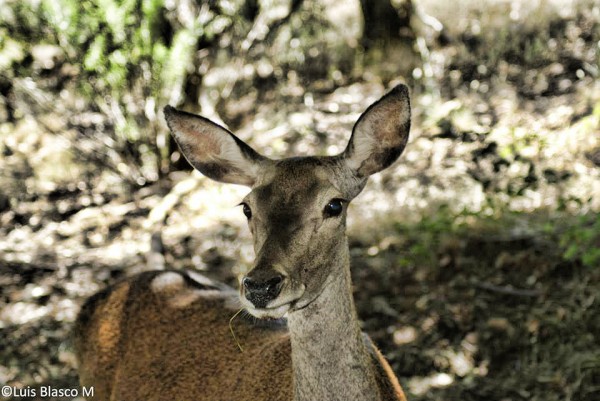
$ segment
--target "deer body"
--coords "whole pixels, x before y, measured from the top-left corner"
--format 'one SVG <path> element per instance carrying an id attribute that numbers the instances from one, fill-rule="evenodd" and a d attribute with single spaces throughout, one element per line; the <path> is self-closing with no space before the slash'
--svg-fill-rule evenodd
<path id="1" fill-rule="evenodd" d="M 239 294 L 223 285 L 187 273 L 170 271 L 146 272 L 128 279 L 92 297 L 83 307 L 75 327 L 75 342 L 82 385 L 95 387 L 94 399 L 111 401 L 160 400 L 264 401 L 406 400 L 390 367 L 366 335 L 361 332 L 352 296 L 348 246 L 345 231 L 347 205 L 363 188 L 369 176 L 387 167 L 397 159 L 406 144 L 410 123 L 410 106 L 406 87 L 398 86 L 367 110 L 356 124 L 347 149 L 340 155 L 328 157 L 311 157 L 271 160 L 260 155 L 225 129 L 203 118 L 169 108 L 164 109 L 168 124 L 182 151 L 193 166 L 212 179 L 251 186 L 252 190 L 241 202 L 253 236 L 256 255 L 254 266 L 242 280 Z M 230 332 L 229 321 L 242 305 L 254 317 L 283 320 L 258 321 L 239 317 L 233 325 L 242 353 Z"/>

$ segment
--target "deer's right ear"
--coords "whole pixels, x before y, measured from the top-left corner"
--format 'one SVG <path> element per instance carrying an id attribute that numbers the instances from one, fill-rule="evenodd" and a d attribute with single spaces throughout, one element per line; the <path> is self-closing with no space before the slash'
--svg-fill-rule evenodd
<path id="1" fill-rule="evenodd" d="M 253 186 L 261 169 L 269 160 L 257 152 L 226 129 L 215 123 L 203 117 L 178 110 L 170 106 L 165 106 L 164 111 L 166 122 L 182 152 L 192 166 L 211 179 L 222 182 Z"/>

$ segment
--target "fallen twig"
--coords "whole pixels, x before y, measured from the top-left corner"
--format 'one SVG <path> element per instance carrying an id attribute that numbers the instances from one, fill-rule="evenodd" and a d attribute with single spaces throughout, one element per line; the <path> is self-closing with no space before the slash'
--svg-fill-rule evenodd
<path id="1" fill-rule="evenodd" d="M 485 282 L 476 282 L 475 284 L 477 288 L 493 292 L 509 295 L 519 296 L 526 297 L 536 297 L 541 295 L 541 291 L 537 290 L 531 290 L 514 288 L 511 286 L 500 286 Z"/>

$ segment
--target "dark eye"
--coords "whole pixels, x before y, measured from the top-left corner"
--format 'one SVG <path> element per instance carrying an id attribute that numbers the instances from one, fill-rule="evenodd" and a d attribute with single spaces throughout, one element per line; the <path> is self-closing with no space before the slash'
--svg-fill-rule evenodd
<path id="1" fill-rule="evenodd" d="M 325 217 L 334 217 L 338 216 L 342 213 L 343 209 L 343 200 L 341 199 L 332 199 L 325 207 L 324 211 Z"/>
<path id="2" fill-rule="evenodd" d="M 243 203 L 242 206 L 244 215 L 249 219 L 252 217 L 252 212 L 249 206 L 245 203 Z"/>

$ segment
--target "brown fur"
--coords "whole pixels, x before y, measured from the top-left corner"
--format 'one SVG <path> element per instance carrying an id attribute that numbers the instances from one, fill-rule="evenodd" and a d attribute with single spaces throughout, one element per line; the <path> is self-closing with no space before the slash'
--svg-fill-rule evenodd
<path id="1" fill-rule="evenodd" d="M 278 321 L 259 324 L 250 317 L 242 315 L 233 320 L 232 326 L 241 351 L 229 328 L 229 319 L 238 311 L 230 306 L 236 303 L 236 293 L 222 291 L 210 298 L 200 296 L 192 303 L 182 308 L 169 306 L 169 299 L 183 293 L 195 293 L 199 295 L 205 290 L 188 281 L 176 291 L 156 294 L 151 288 L 151 281 L 165 272 L 154 271 L 140 274 L 116 285 L 90 299 L 82 309 L 74 332 L 76 353 L 79 357 L 80 382 L 84 386 L 94 386 L 95 393 L 94 400 L 118 401 L 153 400 L 211 401 L 218 400 L 246 401 L 265 400 L 276 401 L 291 400 L 293 395 L 290 339 L 284 322 Z M 381 373 L 377 382 L 384 399 L 405 401 L 404 395 L 389 365 L 367 336 L 366 342 L 374 364 Z M 183 276 L 188 276 L 183 272 L 176 272 Z"/>
<path id="2" fill-rule="evenodd" d="M 210 297 L 203 297 L 201 293 L 207 291 L 185 282 L 176 292 L 158 293 L 151 288 L 152 281 L 166 272 L 147 272 L 134 277 L 113 287 L 107 298 L 92 299 L 79 318 L 76 330 L 76 351 L 79 356 L 81 385 L 95 386 L 95 399 L 120 401 L 137 400 L 231 400 L 248 401 L 260 399 L 289 400 L 291 396 L 291 369 L 289 337 L 283 327 L 255 325 L 248 317 L 238 317 L 232 324 L 236 336 L 244 351 L 240 351 L 229 329 L 229 320 L 237 311 L 227 305 L 235 300 L 235 292 L 221 292 Z M 195 301 L 183 307 L 170 306 L 169 299 L 186 292 L 200 295 Z M 103 326 L 108 327 L 117 347 L 106 347 L 104 341 L 107 334 L 98 329 Z M 270 377 L 275 374 L 279 378 L 275 383 Z M 260 387 L 248 382 L 261 383 Z M 282 386 L 282 379 L 289 384 Z M 83 322 L 94 322 L 87 326 Z M 116 303 L 121 307 L 114 309 Z"/>

